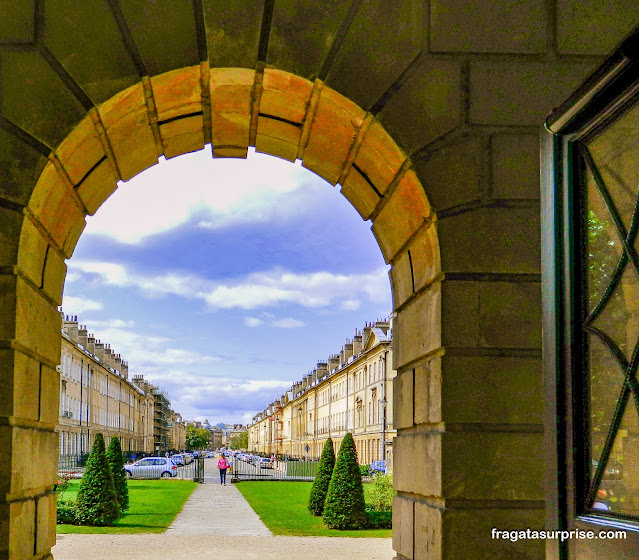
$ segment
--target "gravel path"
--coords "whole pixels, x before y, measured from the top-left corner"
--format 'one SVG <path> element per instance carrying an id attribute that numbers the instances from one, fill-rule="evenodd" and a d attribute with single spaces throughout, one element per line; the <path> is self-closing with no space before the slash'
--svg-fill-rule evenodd
<path id="1" fill-rule="evenodd" d="M 391 539 L 367 538 L 300 537 L 283 537 L 189 535 L 172 535 L 163 534 L 116 535 L 101 535 L 67 534 L 58 536 L 58 541 L 53 550 L 54 560 L 150 560 L 154 558 L 165 560 L 207 560 L 220 558 L 251 560 L 391 560 L 394 556 L 391 545 Z"/>
<path id="2" fill-rule="evenodd" d="M 239 558 L 246 560 L 324 560 L 330 558 L 337 560 L 391 560 L 394 556 L 390 538 L 285 537 L 272 535 L 234 485 L 222 486 L 218 483 L 198 486 L 170 527 L 163 534 L 66 534 L 57 536 L 57 543 L 52 552 L 55 560 L 149 560 L 156 557 L 165 560 L 194 560 L 218 558 Z"/>

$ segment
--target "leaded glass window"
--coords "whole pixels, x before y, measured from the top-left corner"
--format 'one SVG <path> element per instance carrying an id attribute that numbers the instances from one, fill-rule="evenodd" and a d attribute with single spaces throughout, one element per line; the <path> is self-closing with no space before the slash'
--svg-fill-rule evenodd
<path id="1" fill-rule="evenodd" d="M 576 143 L 577 166 L 583 198 L 581 207 L 583 268 L 581 274 L 583 285 L 581 308 L 585 393 L 586 452 L 583 456 L 589 464 L 584 470 L 586 477 L 584 504 L 585 513 L 602 513 L 639 519 L 639 384 L 637 380 L 639 355 L 639 105 L 630 106 L 608 122 L 603 124 Z"/>

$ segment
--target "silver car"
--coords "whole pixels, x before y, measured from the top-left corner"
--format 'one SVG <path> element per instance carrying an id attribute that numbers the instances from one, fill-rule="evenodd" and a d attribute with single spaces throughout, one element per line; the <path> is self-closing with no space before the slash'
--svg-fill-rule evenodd
<path id="1" fill-rule="evenodd" d="M 144 478 L 177 477 L 177 467 L 173 461 L 169 458 L 163 457 L 147 457 L 132 464 L 123 465 L 127 477 Z"/>

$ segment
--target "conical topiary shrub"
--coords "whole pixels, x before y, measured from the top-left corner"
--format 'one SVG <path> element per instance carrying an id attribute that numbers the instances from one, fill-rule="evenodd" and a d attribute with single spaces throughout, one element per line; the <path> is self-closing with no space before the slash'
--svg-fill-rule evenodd
<path id="1" fill-rule="evenodd" d="M 333 472 L 324 506 L 323 517 L 325 523 L 329 528 L 338 529 L 361 529 L 366 527 L 367 522 L 362 481 L 352 435 L 349 431 L 342 441 Z"/>
<path id="2" fill-rule="evenodd" d="M 114 487 L 118 501 L 120 512 L 123 513 L 129 509 L 129 496 L 126 475 L 123 466 L 123 457 L 119 440 L 117 437 L 112 437 L 109 444 L 106 454 L 113 478 L 114 483 Z"/>
<path id="3" fill-rule="evenodd" d="M 309 511 L 316 516 L 322 515 L 324 509 L 324 505 L 335 463 L 335 457 L 332 440 L 329 436 L 323 448 L 323 449 L 313 484 L 311 490 L 308 506 Z"/>
<path id="4" fill-rule="evenodd" d="M 101 433 L 97 433 L 81 481 L 76 502 L 77 520 L 81 525 L 103 526 L 112 525 L 120 516 L 120 511 L 114 487 L 113 479 L 106 455 L 104 439 Z"/>

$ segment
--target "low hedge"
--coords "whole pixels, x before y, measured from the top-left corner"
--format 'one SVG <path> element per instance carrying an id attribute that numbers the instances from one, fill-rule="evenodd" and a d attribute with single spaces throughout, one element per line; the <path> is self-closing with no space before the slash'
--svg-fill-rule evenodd
<path id="1" fill-rule="evenodd" d="M 366 515 L 368 528 L 373 529 L 392 529 L 392 511 L 379 511 L 370 506 L 366 506 Z"/>
<path id="2" fill-rule="evenodd" d="M 77 514 L 75 506 L 75 502 L 71 501 L 57 501 L 57 524 L 77 524 Z"/>

